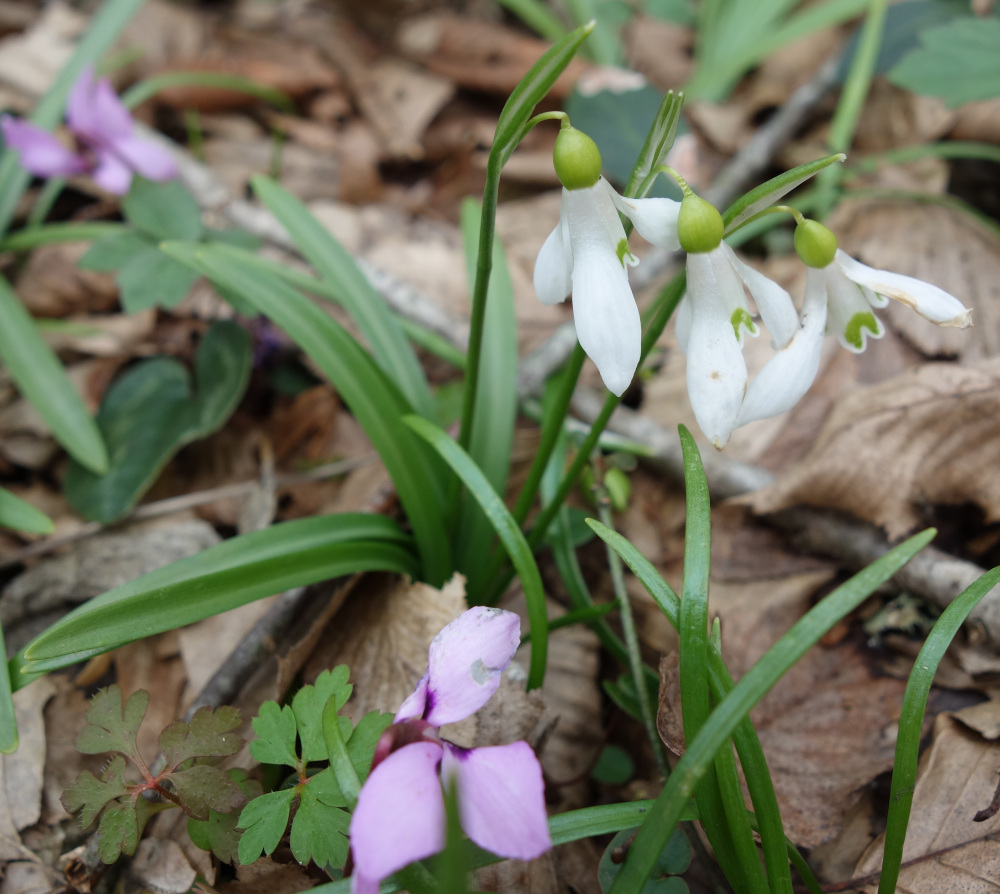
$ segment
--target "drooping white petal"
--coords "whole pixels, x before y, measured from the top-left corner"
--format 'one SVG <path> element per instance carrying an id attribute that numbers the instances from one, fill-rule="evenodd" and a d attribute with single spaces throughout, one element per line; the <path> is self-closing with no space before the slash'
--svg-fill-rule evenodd
<path id="1" fill-rule="evenodd" d="M 606 386 L 616 395 L 621 395 L 631 382 L 641 355 L 641 321 L 619 253 L 620 246 L 610 240 L 606 209 L 618 220 L 613 204 L 607 194 L 595 187 L 589 190 L 574 190 L 567 193 L 567 217 L 574 261 L 572 275 L 574 319 L 580 344 L 596 365 Z M 624 232 L 619 221 L 618 228 L 624 241 Z"/>
<path id="2" fill-rule="evenodd" d="M 683 354 L 687 354 L 692 318 L 691 301 L 687 293 L 685 293 L 678 305 L 675 314 L 675 331 L 680 350 Z"/>
<path id="3" fill-rule="evenodd" d="M 719 247 L 711 251 L 699 255 L 705 262 L 714 283 L 713 287 L 726 309 L 729 321 L 740 346 L 742 346 L 745 334 L 755 337 L 759 335 L 759 331 L 750 314 L 742 280 L 730 260 L 731 249 L 722 242 Z M 689 277 L 688 294 L 696 301 L 694 297 L 697 293 L 691 286 L 690 279 L 690 262 L 688 268 Z M 697 307 L 692 308 L 697 312 Z"/>
<path id="4" fill-rule="evenodd" d="M 715 447 L 720 450 L 727 444 L 738 417 L 746 388 L 747 372 L 740 345 L 733 327 L 732 316 L 716 274 L 721 269 L 727 270 L 732 278 L 738 280 L 725 258 L 720 252 L 689 254 L 687 261 L 688 295 L 691 305 L 691 324 L 687 348 L 687 383 L 690 400 L 699 426 Z"/>
<path id="5" fill-rule="evenodd" d="M 752 267 L 740 260 L 732 248 L 723 242 L 721 247 L 757 304 L 762 320 L 772 337 L 772 345 L 776 348 L 781 348 L 788 344 L 799 328 L 799 319 L 792 298 L 786 290 Z"/>
<path id="6" fill-rule="evenodd" d="M 868 338 L 879 339 L 883 337 L 885 331 L 859 286 L 846 277 L 836 262 L 819 270 L 820 277 L 826 285 L 828 300 L 828 316 L 831 330 L 835 333 L 842 346 L 854 353 L 864 352 Z"/>
<path id="7" fill-rule="evenodd" d="M 608 185 L 616 208 L 630 219 L 641 236 L 652 244 L 674 252 L 681 249 L 677 233 L 677 227 L 680 205 L 677 201 L 665 198 L 655 198 L 635 199 L 620 196 Z"/>
<path id="8" fill-rule="evenodd" d="M 777 352 L 750 383 L 738 417 L 738 426 L 757 420 L 779 415 L 788 411 L 802 398 L 811 386 L 818 371 L 827 318 L 827 302 L 826 285 L 821 271 L 810 267 L 807 274 L 806 290 L 800 327 L 786 346 Z"/>
<path id="9" fill-rule="evenodd" d="M 593 200 L 609 240 L 614 247 L 618 258 L 623 267 L 636 266 L 640 260 L 632 254 L 629 246 L 627 237 L 615 204 L 616 193 L 614 189 L 602 176 L 592 189 Z"/>
<path id="10" fill-rule="evenodd" d="M 543 304 L 552 305 L 562 302 L 569 296 L 571 289 L 571 275 L 573 263 L 565 211 L 565 198 L 566 190 L 564 190 L 563 209 L 559 221 L 544 243 L 537 258 L 534 270 L 534 287 L 538 298 Z"/>
<path id="11" fill-rule="evenodd" d="M 850 280 L 877 293 L 905 304 L 927 319 L 941 326 L 964 328 L 971 325 L 971 310 L 965 307 L 957 298 L 937 287 L 912 277 L 876 269 L 860 263 L 842 251 L 838 249 L 834 262 Z"/>
<path id="12" fill-rule="evenodd" d="M 459 811 L 462 827 L 471 840 L 484 849 L 501 856 L 526 860 L 535 858 L 551 848 L 544 794 L 544 782 L 541 767 L 531 747 L 523 740 L 508 745 L 470 749 L 463 749 L 445 742 L 442 773 L 446 787 L 457 781 Z"/>

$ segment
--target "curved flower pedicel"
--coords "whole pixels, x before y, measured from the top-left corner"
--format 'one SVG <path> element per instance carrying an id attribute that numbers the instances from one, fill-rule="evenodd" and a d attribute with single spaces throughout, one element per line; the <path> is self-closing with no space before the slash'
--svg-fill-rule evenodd
<path id="1" fill-rule="evenodd" d="M 109 192 L 120 195 L 127 194 L 134 172 L 157 182 L 176 177 L 177 169 L 168 151 L 154 143 L 136 136 L 133 118 L 114 92 L 107 78 L 96 79 L 92 68 L 83 71 L 70 92 L 67 105 L 67 125 L 76 142 L 75 151 L 66 147 L 52 134 L 27 121 L 4 115 L 0 122 L 5 144 L 20 153 L 22 166 L 36 176 L 49 178 L 89 174 L 96 184 Z"/>
<path id="2" fill-rule="evenodd" d="M 601 159 L 596 144 L 587 136 L 563 121 L 552 158 L 563 189 L 560 220 L 540 250 L 534 272 L 536 296 L 545 304 L 558 304 L 572 293 L 575 325 L 581 346 L 596 365 L 608 390 L 620 396 L 630 383 L 640 360 L 642 331 L 639 314 L 627 277 L 627 267 L 639 263 L 631 253 L 618 211 L 630 218 L 643 236 L 655 244 L 678 249 L 676 226 L 679 203 L 664 198 L 626 199 L 618 195 L 601 175 Z"/>
<path id="3" fill-rule="evenodd" d="M 855 353 L 863 352 L 869 338 L 879 339 L 885 330 L 873 310 L 887 306 L 889 298 L 899 301 L 937 325 L 964 328 L 971 326 L 971 310 L 944 290 L 911 277 L 872 268 L 855 260 L 839 249 L 835 235 L 820 223 L 799 217 L 795 235 L 796 252 L 808 267 L 801 327 L 792 340 L 769 361 L 749 387 L 738 420 L 739 425 L 787 412 L 807 392 L 817 374 L 824 335 L 828 324 L 842 346 Z"/>
<path id="4" fill-rule="evenodd" d="M 527 860 L 537 857 L 550 848 L 541 766 L 529 745 L 523 741 L 501 746 L 465 749 L 439 738 L 438 727 L 464 719 L 483 706 L 498 688 L 503 670 L 508 666 L 520 641 L 520 622 L 517 614 L 497 609 L 476 606 L 445 627 L 431 643 L 427 670 L 376 747 L 373 768 L 362 789 L 349 828 L 355 869 L 351 880 L 354 894 L 375 894 L 380 881 L 408 864 L 441 851 L 445 844 L 445 810 L 442 786 L 457 785 L 459 814 L 463 830 L 475 844 L 500 856 Z"/>

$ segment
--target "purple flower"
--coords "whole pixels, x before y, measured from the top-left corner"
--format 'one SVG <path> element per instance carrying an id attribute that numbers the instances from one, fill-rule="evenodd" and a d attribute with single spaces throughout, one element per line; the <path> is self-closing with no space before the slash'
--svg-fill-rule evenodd
<path id="1" fill-rule="evenodd" d="M 76 142 L 76 151 L 69 149 L 50 133 L 25 120 L 4 116 L 0 122 L 6 146 L 20 152 L 22 166 L 36 176 L 47 178 L 89 174 L 97 185 L 109 192 L 120 195 L 127 194 L 134 172 L 154 182 L 176 177 L 176 166 L 168 151 L 154 143 L 135 136 L 132 116 L 116 95 L 107 78 L 95 79 L 93 69 L 88 67 L 81 74 L 70 93 L 67 105 L 67 124 Z"/>
<path id="2" fill-rule="evenodd" d="M 541 766 L 530 746 L 522 741 L 502 746 L 464 749 L 438 737 L 439 726 L 464 719 L 483 706 L 498 688 L 503 670 L 508 666 L 520 640 L 520 622 L 517 614 L 497 609 L 476 606 L 442 629 L 430 644 L 428 669 L 376 747 L 373 770 L 362 788 L 349 828 L 355 869 L 352 880 L 354 894 L 376 894 L 380 881 L 408 864 L 441 851 L 445 844 L 445 809 L 442 787 L 457 784 L 459 817 L 464 831 L 476 845 L 506 858 L 533 859 L 550 848 Z"/>

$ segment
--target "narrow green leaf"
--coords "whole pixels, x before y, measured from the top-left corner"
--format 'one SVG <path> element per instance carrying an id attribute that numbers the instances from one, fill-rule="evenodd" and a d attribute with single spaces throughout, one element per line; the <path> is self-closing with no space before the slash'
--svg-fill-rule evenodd
<path id="1" fill-rule="evenodd" d="M 413 527 L 423 562 L 422 579 L 439 586 L 452 572 L 449 541 L 442 511 L 445 495 L 445 469 L 435 455 L 403 424 L 400 417 L 409 411 L 406 399 L 345 329 L 296 289 L 241 262 L 242 252 L 224 245 L 193 246 L 179 243 L 163 243 L 163 250 L 236 292 L 287 332 L 327 375 L 365 431 L 386 466 Z"/>
<path id="2" fill-rule="evenodd" d="M 25 228 L 7 236 L 0 243 L 0 250 L 9 251 L 24 251 L 44 245 L 68 242 L 100 240 L 127 232 L 126 226 L 119 223 L 97 221 L 82 223 L 73 222 L 57 223 Z"/>
<path id="3" fill-rule="evenodd" d="M 517 16 L 530 28 L 547 40 L 554 42 L 560 40 L 565 36 L 566 30 L 562 23 L 541 0 L 497 0 L 498 4 L 504 7 Z"/>
<path id="4" fill-rule="evenodd" d="M 906 687 L 900 719 L 889 800 L 889 811 L 885 834 L 883 862 L 878 894 L 894 894 L 902 862 L 905 837 L 915 789 L 922 726 L 930 689 L 940 662 L 956 634 L 972 611 L 1000 580 L 1000 565 L 985 573 L 953 600 L 938 619 L 917 656 Z"/>
<path id="5" fill-rule="evenodd" d="M 108 456 L 98 428 L 68 378 L 62 365 L 50 347 L 44 342 L 34 323 L 5 278 L 0 277 L 0 357 L 18 388 L 51 428 L 57 441 L 81 464 L 100 474 L 108 469 Z"/>
<path id="6" fill-rule="evenodd" d="M 379 366 L 407 399 L 413 411 L 433 419 L 433 404 L 424 372 L 400 324 L 382 297 L 358 267 L 353 258 L 302 202 L 271 179 L 258 174 L 252 181 L 255 193 L 284 226 L 301 253 L 317 271 L 321 278 L 337 288 L 340 300 L 368 342 Z"/>
<path id="7" fill-rule="evenodd" d="M 649 192 L 648 185 L 644 190 L 640 189 L 655 168 L 665 163 L 666 157 L 673 144 L 682 113 L 685 95 L 671 90 L 664 95 L 630 174 L 623 195 L 639 199 Z"/>
<path id="8" fill-rule="evenodd" d="M 9 664 L 6 660 L 7 655 L 2 626 L 0 624 L 0 659 L 4 659 L 3 665 L 0 669 L 0 754 L 10 754 L 17 750 L 19 742 L 19 737 L 14 705 L 12 698 L 13 687 L 10 675 Z"/>
<path id="9" fill-rule="evenodd" d="M 112 469 L 105 475 L 96 475 L 77 463 L 71 463 L 64 484 L 67 500 L 84 516 L 107 524 L 124 516 L 155 481 L 163 467 L 182 446 L 219 429 L 236 408 L 249 380 L 252 359 L 250 340 L 245 330 L 234 322 L 216 322 L 205 335 L 196 355 L 195 394 L 191 395 L 191 377 L 180 361 L 164 357 L 149 359 L 130 369 L 108 389 L 96 420 L 112 457 Z"/>
<path id="10" fill-rule="evenodd" d="M 26 532 L 46 535 L 52 533 L 54 529 L 54 523 L 50 518 L 32 505 L 4 488 L 0 487 L 0 527 L 5 527 Z"/>
<path id="11" fill-rule="evenodd" d="M 68 62 L 61 67 L 55 81 L 31 115 L 31 122 L 49 131 L 59 122 L 68 92 L 86 66 L 94 64 L 114 43 L 120 33 L 143 4 L 144 0 L 107 0 L 91 19 L 87 29 Z M 17 152 L 7 151 L 0 160 L 0 234 L 5 234 L 16 212 L 21 197 L 32 176 L 21 167 Z M 0 330 L 6 329 L 6 320 L 0 318 Z"/>
<path id="12" fill-rule="evenodd" d="M 933 538 L 935 531 L 930 529 L 907 540 L 836 589 L 799 620 L 743 677 L 712 713 L 694 741 L 687 744 L 687 751 L 675 768 L 635 840 L 621 872 L 611 889 L 610 894 L 625 894 L 639 889 L 654 865 L 658 855 L 719 748 L 723 746 L 741 721 L 782 675 L 834 624 L 855 608 L 882 583 L 894 575 L 910 558 Z"/>
<path id="13" fill-rule="evenodd" d="M 496 492 L 503 493 L 507 482 L 517 409 L 517 373 L 518 365 L 517 332 L 513 287 L 501 244 L 497 240 L 493 244 L 493 273 L 489 285 L 484 325 L 490 336 L 484 343 L 480 359 L 480 372 L 469 454 Z M 473 600 L 479 598 L 484 584 L 483 576 L 494 536 L 493 526 L 475 500 L 464 493 L 455 525 L 455 564 L 468 578 L 468 592 Z M 468 200 L 462 205 L 461 224 L 469 281 L 474 283 L 480 225 L 480 208 L 474 200 Z"/>
<path id="14" fill-rule="evenodd" d="M 353 764 L 345 742 L 340 722 L 343 718 L 338 717 L 339 706 L 335 697 L 331 697 L 323 708 L 322 717 L 322 731 L 327 755 L 332 773 L 336 777 L 338 785 L 347 802 L 347 806 L 353 811 L 357 801 L 361 786 L 360 780 Z"/>
<path id="15" fill-rule="evenodd" d="M 594 27 L 594 22 L 590 22 L 569 33 L 540 57 L 512 91 L 499 117 L 490 156 L 496 158 L 501 169 L 522 138 L 524 126 L 532 115 L 535 107 L 546 95 L 573 58 L 583 42 L 590 34 Z"/>
<path id="16" fill-rule="evenodd" d="M 776 202 L 804 182 L 831 164 L 844 161 L 846 157 L 843 153 L 837 153 L 794 168 L 775 177 L 753 189 L 735 201 L 722 215 L 726 226 L 726 235 L 730 234 L 757 214 Z"/>
<path id="17" fill-rule="evenodd" d="M 547 652 L 547 616 L 544 591 L 540 575 L 531 550 L 520 528 L 500 497 L 492 488 L 483 473 L 464 450 L 442 430 L 431 422 L 416 416 L 408 416 L 405 422 L 435 448 L 459 477 L 481 506 L 493 525 L 519 576 L 525 595 L 532 638 L 532 651 L 527 686 L 528 690 L 540 686 L 544 678 Z"/>
<path id="18" fill-rule="evenodd" d="M 179 87 L 198 87 L 216 90 L 225 90 L 246 94 L 265 101 L 285 112 L 296 113 L 295 103 L 283 92 L 248 78 L 233 74 L 209 71 L 175 71 L 148 78 L 137 83 L 122 94 L 121 99 L 126 108 L 133 109 L 162 91 Z"/>
<path id="19" fill-rule="evenodd" d="M 344 513 L 282 523 L 265 530 L 236 537 L 102 594 L 67 615 L 28 645 L 19 658 L 27 661 L 29 673 L 56 669 L 146 636 L 179 627 L 283 590 L 363 570 L 384 570 L 416 576 L 417 567 L 408 538 L 391 519 L 363 513 Z"/>

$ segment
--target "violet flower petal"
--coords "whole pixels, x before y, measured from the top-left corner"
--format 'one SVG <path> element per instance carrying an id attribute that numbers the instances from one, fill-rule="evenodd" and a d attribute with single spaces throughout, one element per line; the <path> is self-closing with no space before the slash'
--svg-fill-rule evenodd
<path id="1" fill-rule="evenodd" d="M 429 856 L 443 849 L 445 841 L 445 811 L 439 772 L 443 747 L 433 742 L 421 742 L 405 746 L 390 755 L 372 771 L 360 792 L 358 802 L 351 819 L 349 832 L 355 865 L 355 880 L 352 889 L 356 894 L 365 894 L 376 883 L 412 862 Z"/>
<path id="2" fill-rule="evenodd" d="M 115 154 L 135 172 L 148 180 L 159 182 L 174 178 L 178 173 L 176 164 L 169 151 L 151 140 L 133 136 L 115 140 L 111 149 Z"/>
<path id="3" fill-rule="evenodd" d="M 516 614 L 496 608 L 477 606 L 465 612 L 439 632 L 429 647 L 427 697 L 424 719 L 436 727 L 464 719 L 484 705 L 500 685 L 501 674 L 509 664 L 520 642 L 520 619 Z"/>
<path id="4" fill-rule="evenodd" d="M 543 774 L 536 755 L 526 742 L 520 741 L 508 745 L 465 750 L 446 742 L 441 773 L 449 786 L 454 779 L 458 786 L 458 805 L 462 827 L 471 840 L 481 847 L 500 856 L 526 860 L 535 858 L 551 848 L 545 805 Z"/>
<path id="5" fill-rule="evenodd" d="M 132 178 L 132 169 L 114 153 L 106 150 L 97 150 L 98 163 L 91 175 L 92 180 L 100 187 L 110 193 L 117 195 L 124 195 L 128 193 Z"/>
<path id="6" fill-rule="evenodd" d="M 71 176 L 82 173 L 88 169 L 85 161 L 66 147 L 52 134 L 27 121 L 4 115 L 0 122 L 5 145 L 9 148 L 19 152 L 21 165 L 24 169 L 37 176 L 46 178 Z"/>
<path id="7" fill-rule="evenodd" d="M 403 721 L 415 718 L 423 718 L 426 711 L 429 675 L 425 673 L 418 683 L 414 691 L 404 701 L 395 715 L 394 723 L 399 723 Z"/>
<path id="8" fill-rule="evenodd" d="M 116 95 L 107 77 L 95 80 L 93 68 L 88 67 L 83 71 L 71 90 L 67 104 L 67 121 L 70 128 L 89 142 L 98 145 L 106 145 L 131 136 L 134 124 L 131 114 Z"/>

